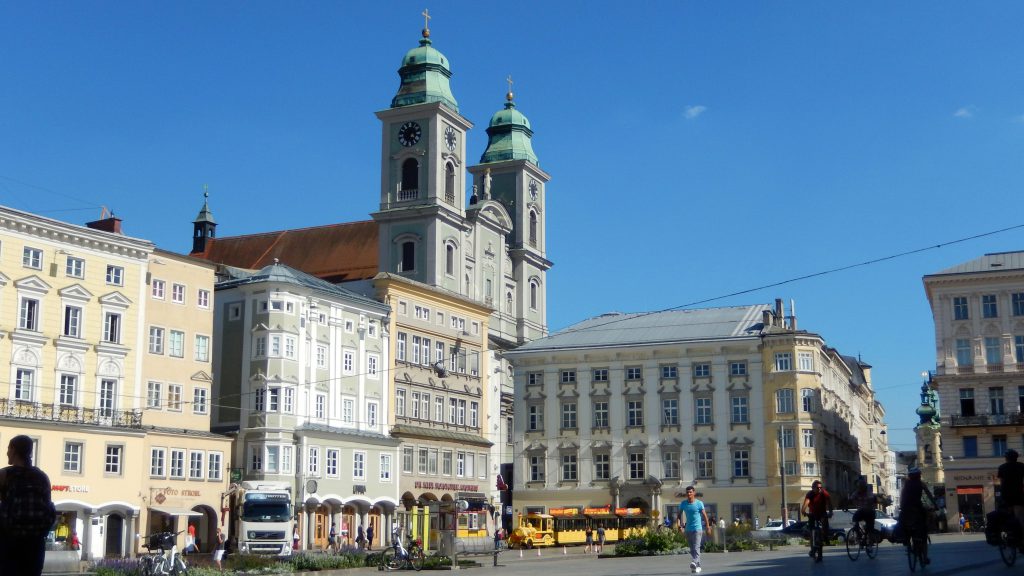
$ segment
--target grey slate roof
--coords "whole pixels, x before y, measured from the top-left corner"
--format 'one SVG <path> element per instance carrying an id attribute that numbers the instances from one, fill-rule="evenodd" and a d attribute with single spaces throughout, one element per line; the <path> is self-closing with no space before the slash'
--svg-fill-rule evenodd
<path id="1" fill-rule="evenodd" d="M 518 353 L 563 349 L 601 347 L 612 347 L 679 342 L 747 338 L 757 336 L 763 328 L 761 311 L 773 309 L 769 304 L 687 310 L 676 310 L 645 313 L 609 313 L 583 321 L 542 339 L 535 340 L 507 353 L 512 356 Z"/>
<path id="2" fill-rule="evenodd" d="M 1012 252 L 991 253 L 927 276 L 953 274 L 963 274 L 985 272 L 996 272 L 1008 270 L 1024 269 L 1024 250 Z"/>
<path id="3" fill-rule="evenodd" d="M 216 283 L 216 289 L 227 289 L 249 284 L 265 282 L 275 282 L 293 284 L 334 296 L 364 303 L 369 306 L 378 308 L 385 312 L 390 311 L 390 307 L 378 301 L 353 291 L 344 288 L 283 264 L 274 263 L 257 271 L 253 271 L 235 267 L 225 266 L 224 271 L 231 275 L 232 279 Z"/>

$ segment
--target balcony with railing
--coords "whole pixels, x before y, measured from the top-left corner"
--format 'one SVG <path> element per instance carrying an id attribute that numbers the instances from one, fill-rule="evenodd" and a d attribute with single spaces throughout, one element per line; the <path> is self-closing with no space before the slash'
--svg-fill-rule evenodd
<path id="1" fill-rule="evenodd" d="M 1024 425 L 1024 414 L 1016 411 L 1002 414 L 982 414 L 966 416 L 962 415 L 954 415 L 950 416 L 950 427 L 999 426 Z"/>
<path id="2" fill-rule="evenodd" d="M 71 405 L 38 403 L 7 398 L 0 398 L 0 417 L 52 422 L 64 424 L 93 425 L 120 428 L 142 428 L 142 411 L 84 408 Z"/>

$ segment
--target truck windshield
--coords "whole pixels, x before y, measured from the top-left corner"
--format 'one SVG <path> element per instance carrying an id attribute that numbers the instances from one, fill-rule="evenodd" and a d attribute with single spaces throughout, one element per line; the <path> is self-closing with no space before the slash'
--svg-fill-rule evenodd
<path id="1" fill-rule="evenodd" d="M 242 519 L 246 521 L 257 522 L 280 522 L 290 520 L 291 516 L 289 503 L 285 501 L 248 501 L 244 503 L 242 511 Z"/>

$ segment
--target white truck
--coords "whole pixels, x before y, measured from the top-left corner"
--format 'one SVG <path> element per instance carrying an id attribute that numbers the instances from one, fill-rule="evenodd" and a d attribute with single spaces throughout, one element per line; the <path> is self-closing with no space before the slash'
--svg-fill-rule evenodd
<path id="1" fill-rule="evenodd" d="M 239 553 L 277 556 L 281 557 L 292 555 L 292 527 L 293 519 L 291 486 L 286 483 L 258 482 L 245 481 L 233 493 L 236 511 L 233 537 Z"/>

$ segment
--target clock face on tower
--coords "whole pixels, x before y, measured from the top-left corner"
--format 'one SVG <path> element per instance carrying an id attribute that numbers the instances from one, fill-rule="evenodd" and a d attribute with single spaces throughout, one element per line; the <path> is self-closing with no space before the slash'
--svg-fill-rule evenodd
<path id="1" fill-rule="evenodd" d="M 416 144 L 420 139 L 422 132 L 420 126 L 415 122 L 410 121 L 405 123 L 399 128 L 398 137 L 400 144 L 407 147 Z"/>
<path id="2" fill-rule="evenodd" d="M 536 201 L 538 197 L 539 186 L 536 180 L 531 179 L 529 183 L 529 193 L 532 200 Z"/>
<path id="3" fill-rule="evenodd" d="M 450 126 L 445 129 L 444 139 L 446 146 L 449 151 L 454 151 L 456 147 L 457 141 L 457 137 L 456 132 L 454 128 Z"/>

